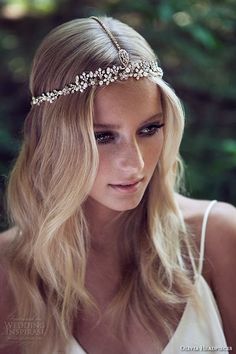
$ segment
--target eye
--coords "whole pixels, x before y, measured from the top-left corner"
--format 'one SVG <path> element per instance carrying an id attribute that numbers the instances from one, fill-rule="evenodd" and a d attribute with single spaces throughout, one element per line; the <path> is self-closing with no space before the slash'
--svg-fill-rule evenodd
<path id="1" fill-rule="evenodd" d="M 156 124 L 151 124 L 147 126 L 142 129 L 140 134 L 146 136 L 154 135 L 156 133 L 164 126 L 164 123 L 160 124 L 158 123 L 154 123 Z"/>
<path id="2" fill-rule="evenodd" d="M 105 144 L 109 143 L 114 140 L 114 137 L 112 133 L 110 132 L 98 132 L 100 133 L 95 133 L 95 138 L 98 144 Z"/>
<path id="3" fill-rule="evenodd" d="M 108 144 L 115 141 L 115 137 L 114 133 L 108 131 L 106 132 L 96 132 L 94 133 L 96 142 L 99 144 Z M 145 127 L 140 130 L 139 135 L 144 136 L 142 137 L 151 136 L 157 133 L 161 127 L 162 128 L 164 126 L 164 122 L 163 124 L 157 123 L 152 123 Z"/>

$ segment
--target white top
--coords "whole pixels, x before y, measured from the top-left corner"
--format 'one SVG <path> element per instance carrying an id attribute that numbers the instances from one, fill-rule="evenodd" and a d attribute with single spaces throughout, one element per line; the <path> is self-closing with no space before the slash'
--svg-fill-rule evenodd
<path id="1" fill-rule="evenodd" d="M 222 323 L 219 311 L 211 290 L 208 284 L 201 274 L 203 265 L 206 229 L 208 217 L 211 210 L 216 201 L 211 201 L 205 212 L 202 226 L 200 252 L 200 258 L 198 268 L 196 271 L 197 275 L 195 281 L 195 286 L 202 300 L 203 312 L 207 315 L 204 319 L 200 318 L 190 300 L 187 303 L 180 321 L 174 334 L 167 345 L 162 352 L 162 354 L 198 353 L 200 352 L 204 353 L 221 352 L 225 354 L 228 354 L 228 351 L 226 342 L 222 327 Z M 73 336 L 67 348 L 66 354 L 87 354 Z"/>

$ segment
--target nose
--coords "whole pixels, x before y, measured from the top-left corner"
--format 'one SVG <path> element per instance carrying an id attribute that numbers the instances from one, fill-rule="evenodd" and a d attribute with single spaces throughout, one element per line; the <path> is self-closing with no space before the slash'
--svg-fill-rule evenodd
<path id="1" fill-rule="evenodd" d="M 126 174 L 137 176 L 135 175 L 140 175 L 143 170 L 144 166 L 144 158 L 140 146 L 134 141 L 130 142 L 127 142 L 122 145 L 122 147 L 120 146 L 119 156 L 118 161 L 119 169 L 124 171 L 128 173 Z"/>

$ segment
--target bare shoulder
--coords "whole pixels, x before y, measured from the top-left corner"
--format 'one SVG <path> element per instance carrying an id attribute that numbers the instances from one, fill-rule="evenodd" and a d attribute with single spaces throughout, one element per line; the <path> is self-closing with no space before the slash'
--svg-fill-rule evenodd
<path id="1" fill-rule="evenodd" d="M 0 234 L 0 305 L 1 313 L 3 308 L 6 309 L 6 301 L 9 300 L 9 294 L 10 290 L 8 272 L 8 268 L 7 263 L 5 257 L 5 251 L 6 249 L 14 239 L 15 235 L 16 237 L 17 229 L 14 227 L 10 229 L 1 233 Z"/>
<path id="2" fill-rule="evenodd" d="M 212 245 L 209 251 L 222 253 L 222 249 L 217 242 L 220 242 L 220 246 L 227 247 L 233 246 L 236 241 L 236 209 L 233 205 L 223 202 L 217 202 L 212 208 L 209 215 L 207 225 L 207 229 L 206 246 Z M 177 194 L 177 200 L 184 217 L 185 221 L 191 225 L 197 230 L 201 230 L 202 226 L 203 218 L 207 208 L 211 202 L 208 200 L 199 200 L 188 198 Z"/>
<path id="3" fill-rule="evenodd" d="M 6 250 L 14 240 L 17 235 L 18 231 L 17 227 L 13 227 L 1 233 L 0 234 L 0 281 L 1 285 L 4 285 L 3 282 L 7 282 L 7 278 L 8 278 L 6 274 L 7 272 L 7 263 L 5 257 Z M 6 287 L 4 286 L 0 286 L 0 292 L 2 292 Z"/>
<path id="4" fill-rule="evenodd" d="M 222 267 L 227 266 L 223 256 L 227 254 L 229 256 L 236 259 L 236 209 L 233 205 L 223 202 L 215 203 L 210 212 L 207 223 L 205 243 L 205 258 L 211 259 L 212 271 L 216 270 L 219 271 L 217 268 L 218 263 L 223 262 Z M 177 200 L 184 217 L 186 223 L 190 225 L 196 232 L 197 240 L 199 246 L 200 242 L 201 232 L 203 220 L 206 210 L 210 203 L 208 200 L 197 200 L 177 195 Z"/>
<path id="5" fill-rule="evenodd" d="M 13 227 L 9 229 L 0 233 L 0 250 L 6 246 L 12 241 L 13 241 L 15 237 L 17 234 L 18 229 L 17 227 Z"/>
<path id="6" fill-rule="evenodd" d="M 18 228 L 14 227 L 10 229 L 1 233 L 0 234 L 0 256 L 1 254 L 0 262 L 0 315 L 0 332 L 2 336 L 0 342 L 3 346 L 5 344 L 4 348 L 0 347 L 0 354 L 9 354 L 15 352 L 19 353 L 20 352 L 19 348 L 16 343 L 8 343 L 7 339 L 7 324 L 10 317 L 14 314 L 15 304 L 13 293 L 9 281 L 9 277 L 8 273 L 7 264 L 4 260 L 4 251 L 10 244 L 14 239 L 17 234 L 17 229 Z M 4 333 L 6 336 L 5 338 Z"/>
<path id="7" fill-rule="evenodd" d="M 208 283 L 211 288 L 217 303 L 222 319 L 223 327 L 226 338 L 228 344 L 234 348 L 234 353 L 236 353 L 236 308 L 235 304 L 236 294 L 236 279 L 235 275 L 236 265 L 236 208 L 232 205 L 222 202 L 217 202 L 211 209 L 207 223 L 205 245 L 203 272 L 208 275 Z M 201 200 L 195 200 L 177 195 L 177 199 L 184 216 L 184 219 L 198 231 L 198 241 L 200 241 L 202 222 L 206 209 L 210 202 Z"/>

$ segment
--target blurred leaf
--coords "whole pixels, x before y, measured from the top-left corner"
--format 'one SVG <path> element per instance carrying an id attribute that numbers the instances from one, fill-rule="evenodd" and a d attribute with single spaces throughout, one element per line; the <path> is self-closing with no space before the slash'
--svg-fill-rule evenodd
<path id="1" fill-rule="evenodd" d="M 207 49 L 211 49 L 216 47 L 217 45 L 217 41 L 213 34 L 207 29 L 202 26 L 195 24 L 187 27 L 187 28 L 195 39 L 200 43 L 206 47 Z"/>

